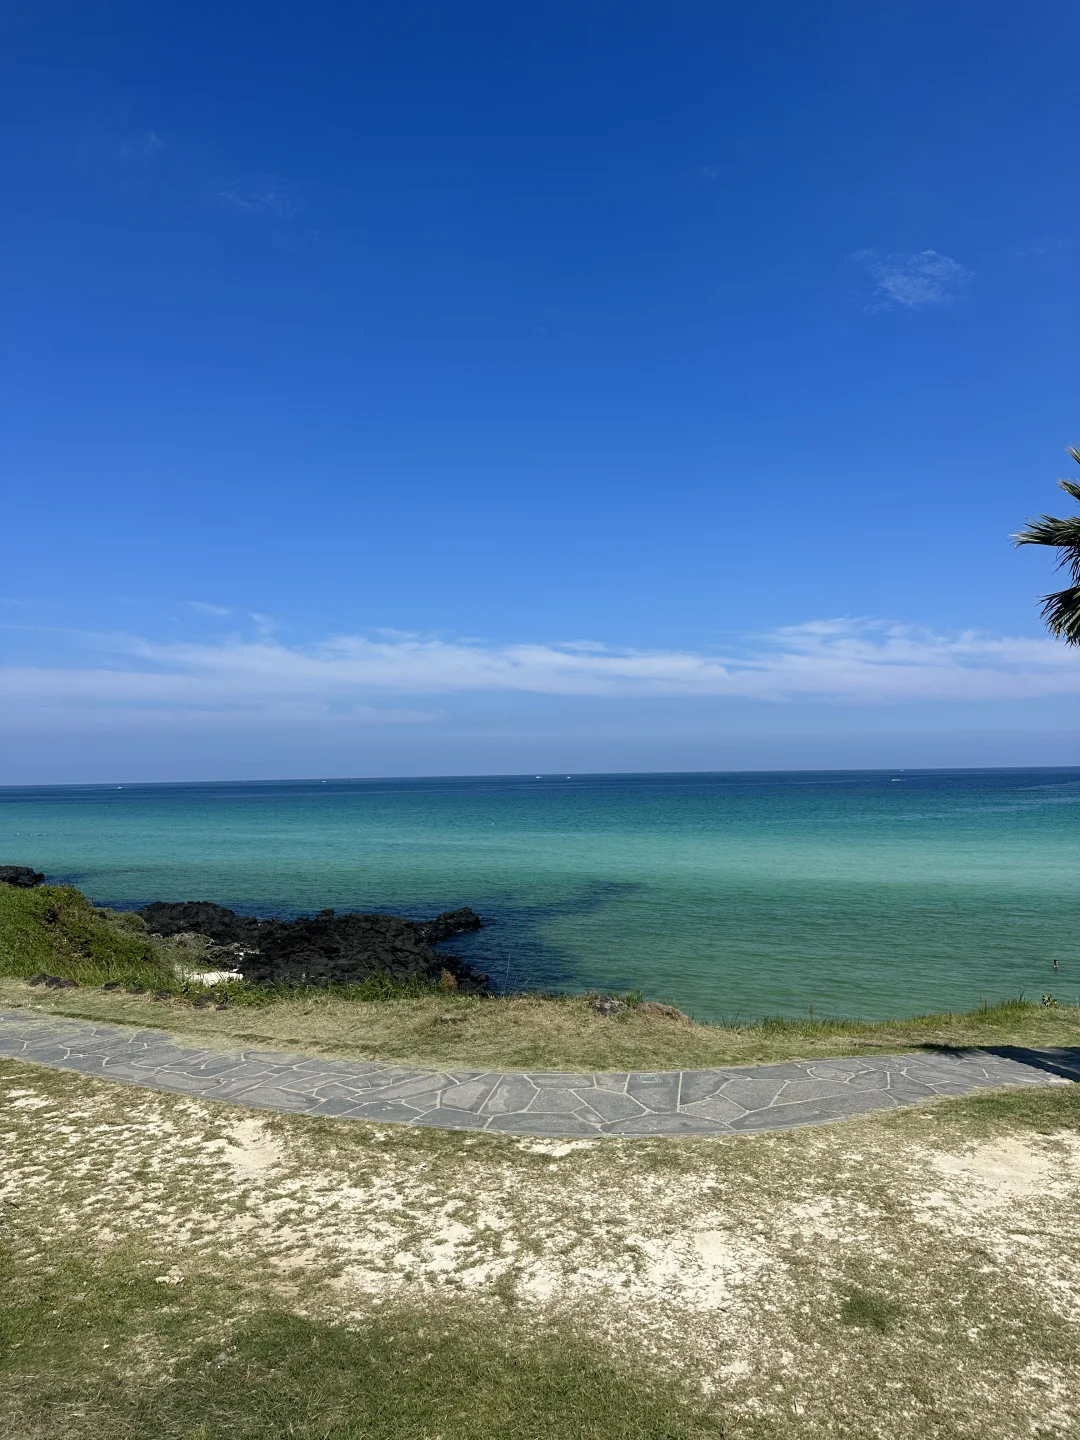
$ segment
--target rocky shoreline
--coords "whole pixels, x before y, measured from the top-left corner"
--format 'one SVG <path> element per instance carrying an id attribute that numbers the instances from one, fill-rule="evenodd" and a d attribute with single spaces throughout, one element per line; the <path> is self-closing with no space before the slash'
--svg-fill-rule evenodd
<path id="1" fill-rule="evenodd" d="M 455 936 L 480 930 L 485 922 L 469 907 L 444 912 L 425 922 L 382 913 L 336 913 L 332 908 L 290 921 L 245 916 L 210 901 L 158 902 L 136 910 L 150 934 L 166 937 L 190 937 L 193 945 L 202 940 L 201 957 L 258 986 L 359 985 L 380 976 L 396 984 L 437 983 L 469 995 L 490 996 L 489 978 L 461 958 L 434 948 Z M 0 865 L 0 884 L 31 890 L 46 882 L 46 875 L 26 866 Z"/>
<path id="2" fill-rule="evenodd" d="M 356 985 L 380 975 L 394 982 L 441 982 L 470 995 L 490 994 L 489 978 L 460 958 L 434 950 L 434 944 L 482 928 L 483 920 L 468 907 L 446 912 L 422 923 L 383 913 L 336 913 L 332 908 L 291 921 L 246 917 L 210 901 L 156 902 L 138 911 L 150 932 L 165 937 L 192 934 L 209 939 L 245 980 L 258 985 Z"/>

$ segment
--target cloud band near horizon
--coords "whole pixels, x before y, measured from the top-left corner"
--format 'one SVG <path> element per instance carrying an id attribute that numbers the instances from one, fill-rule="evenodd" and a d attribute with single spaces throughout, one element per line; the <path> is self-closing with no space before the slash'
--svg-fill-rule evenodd
<path id="1" fill-rule="evenodd" d="M 380 708 L 385 701 L 469 693 L 517 692 L 569 697 L 727 697 L 782 702 L 800 699 L 875 705 L 915 702 L 984 701 L 1080 695 L 1080 654 L 1048 639 L 996 637 L 973 631 L 950 635 L 884 622 L 830 620 L 785 627 L 752 639 L 729 655 L 690 650 L 630 650 L 589 642 L 493 644 L 411 636 L 336 636 L 308 645 L 289 645 L 267 634 L 195 643 L 162 643 L 131 636 L 81 637 L 92 658 L 85 664 L 0 668 L 0 692 L 8 722 L 69 706 L 224 712 L 300 705 L 306 713 L 351 707 L 368 718 L 423 720 L 422 712 Z"/>

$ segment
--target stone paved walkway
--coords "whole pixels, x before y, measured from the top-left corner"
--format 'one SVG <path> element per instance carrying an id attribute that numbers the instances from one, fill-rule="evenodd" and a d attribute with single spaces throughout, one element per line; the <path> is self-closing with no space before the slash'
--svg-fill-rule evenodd
<path id="1" fill-rule="evenodd" d="M 0 1013 L 0 1057 L 24 1059 L 89 1075 L 197 1097 L 280 1111 L 536 1136 L 713 1136 L 821 1123 L 864 1112 L 1004 1086 L 1062 1084 L 1080 1080 L 1080 1050 L 1041 1051 L 1012 1049 L 939 1052 L 665 1072 L 600 1073 L 443 1071 L 257 1051 L 229 1052 L 180 1046 L 166 1033 L 33 1015 L 15 1009 Z"/>

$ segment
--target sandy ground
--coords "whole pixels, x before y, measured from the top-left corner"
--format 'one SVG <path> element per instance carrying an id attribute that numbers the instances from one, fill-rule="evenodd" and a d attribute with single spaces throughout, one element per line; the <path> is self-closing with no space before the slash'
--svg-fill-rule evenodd
<path id="1" fill-rule="evenodd" d="M 26 1244 L 47 1248 L 82 1242 L 101 1252 L 132 1239 L 157 1245 L 155 1279 L 178 1289 L 205 1267 L 234 1268 L 242 1283 L 342 1322 L 408 1298 L 495 1300 L 545 1316 L 585 1315 L 616 1344 L 625 1335 L 694 1373 L 741 1413 L 815 1415 L 845 1383 L 856 1416 L 871 1345 L 897 1385 L 935 1376 L 932 1405 L 946 1412 L 1001 1396 L 1002 1428 L 975 1428 L 970 1434 L 1072 1434 L 1080 1419 L 1075 1363 L 1080 1360 L 1080 1132 L 1061 1124 L 1042 1130 L 967 1119 L 981 1113 L 950 1102 L 901 1115 L 867 1117 L 822 1130 L 701 1142 L 544 1141 L 428 1132 L 244 1112 L 9 1064 L 0 1073 L 0 1200 L 5 1214 L 36 1217 Z M 887 1335 L 843 1319 L 853 1293 L 884 1296 L 899 1318 Z"/>

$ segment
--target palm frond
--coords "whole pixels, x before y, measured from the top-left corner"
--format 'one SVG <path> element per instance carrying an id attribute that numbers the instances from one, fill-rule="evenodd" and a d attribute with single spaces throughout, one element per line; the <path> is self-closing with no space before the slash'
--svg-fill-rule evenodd
<path id="1" fill-rule="evenodd" d="M 1045 514 L 1027 522 L 1025 528 L 1011 537 L 1017 546 L 1035 544 L 1056 548 L 1059 552 L 1056 568 L 1067 568 L 1073 581 L 1074 587 L 1080 587 L 1080 516 L 1057 518 Z M 1043 597 L 1042 612 L 1048 626 L 1054 634 L 1061 635 L 1071 643 L 1080 644 L 1080 631 L 1074 634 L 1069 599 L 1074 593 L 1073 588 Z M 1080 502 L 1080 483 L 1060 478 L 1058 485 L 1072 498 Z M 1080 465 L 1080 449 L 1067 446 L 1067 453 Z"/>
<path id="2" fill-rule="evenodd" d="M 1012 537 L 1018 545 L 1035 544 L 1069 548 L 1073 546 L 1080 546 L 1080 516 L 1057 518 L 1045 514 L 1027 522 L 1026 528 Z"/>
<path id="3" fill-rule="evenodd" d="M 1072 645 L 1080 645 L 1080 584 L 1067 589 L 1049 594 L 1041 598 L 1041 614 L 1051 633 Z"/>
<path id="4" fill-rule="evenodd" d="M 1057 568 L 1067 567 L 1075 584 L 1080 585 L 1080 516 L 1069 517 L 1062 519 L 1044 515 L 1028 522 L 1026 528 L 1012 537 L 1017 546 L 1035 544 L 1056 548 L 1059 552 L 1057 560 Z"/>
<path id="5" fill-rule="evenodd" d="M 1050 632 L 1072 645 L 1080 646 L 1080 516 L 1057 518 L 1045 514 L 1027 522 L 1025 528 L 1011 537 L 1017 546 L 1036 544 L 1058 549 L 1057 568 L 1067 568 L 1074 584 L 1070 587 L 1041 597 L 1041 614 Z M 1060 478 L 1058 485 L 1072 498 L 1080 503 L 1080 483 Z M 1080 449 L 1069 446 L 1066 452 L 1080 465 Z"/>

